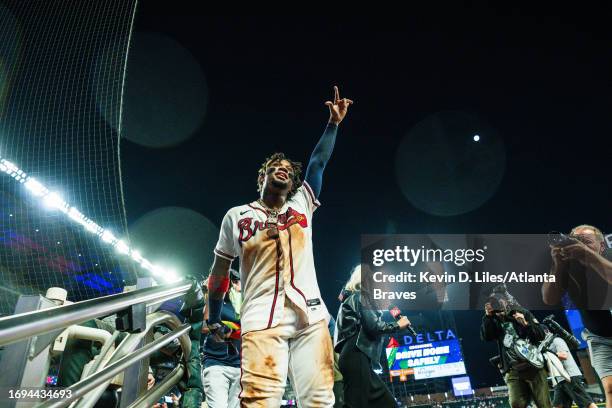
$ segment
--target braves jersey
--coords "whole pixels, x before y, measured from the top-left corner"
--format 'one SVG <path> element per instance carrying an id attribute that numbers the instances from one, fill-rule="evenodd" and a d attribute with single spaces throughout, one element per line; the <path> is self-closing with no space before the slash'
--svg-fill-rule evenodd
<path id="1" fill-rule="evenodd" d="M 257 201 L 229 209 L 222 222 L 219 239 L 214 251 L 216 255 L 231 261 L 239 256 L 243 298 L 241 317 L 242 333 L 274 327 L 279 324 L 283 316 L 285 296 L 306 313 L 309 325 L 324 319 L 329 315 L 321 297 L 316 278 L 312 244 L 312 214 L 320 204 L 314 195 L 310 186 L 305 181 L 292 198 L 286 202 L 279 212 L 277 224 L 279 238 L 275 239 L 268 236 L 268 211 Z"/>

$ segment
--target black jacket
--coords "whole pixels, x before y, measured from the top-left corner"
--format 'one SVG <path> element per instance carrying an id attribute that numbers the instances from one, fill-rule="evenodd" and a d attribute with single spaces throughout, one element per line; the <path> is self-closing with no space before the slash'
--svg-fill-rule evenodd
<path id="1" fill-rule="evenodd" d="M 356 347 L 373 361 L 378 364 L 382 351 L 382 336 L 391 333 L 401 330 L 397 322 L 384 322 L 381 318 L 382 314 L 377 311 L 367 309 L 362 306 L 360 297 L 360 293 L 354 292 L 342 303 L 336 320 L 337 326 L 337 335 L 335 347 L 335 351 L 340 353 L 345 343 L 354 336 L 357 336 Z"/>
<path id="2" fill-rule="evenodd" d="M 481 332 L 480 331 L 481 339 L 487 341 L 495 341 L 497 342 L 502 362 L 501 372 L 505 373 L 510 370 L 510 361 L 503 343 L 505 332 L 503 328 L 499 317 L 495 316 L 490 316 L 484 315 L 482 319 Z M 526 310 L 520 310 L 524 315 L 529 325 L 524 327 L 517 322 L 512 318 L 509 318 L 519 338 L 529 339 L 532 344 L 536 345 L 545 338 L 545 333 L 543 329 L 532 314 Z"/>

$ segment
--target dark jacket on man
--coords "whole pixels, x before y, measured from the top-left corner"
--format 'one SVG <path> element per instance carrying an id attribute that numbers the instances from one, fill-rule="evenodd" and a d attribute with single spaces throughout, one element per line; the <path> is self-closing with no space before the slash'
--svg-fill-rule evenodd
<path id="1" fill-rule="evenodd" d="M 511 369 L 510 359 L 507 353 L 507 349 L 503 345 L 504 336 L 506 334 L 502 326 L 502 318 L 496 315 L 488 316 L 485 314 L 482 319 L 481 330 L 481 339 L 487 341 L 497 341 L 502 363 L 501 371 L 505 373 Z M 519 338 L 529 340 L 531 344 L 536 345 L 545 338 L 545 333 L 543 329 L 532 314 L 527 310 L 517 310 L 525 316 L 525 320 L 530 324 L 523 326 L 511 317 L 505 317 L 506 321 L 511 322 Z"/>

